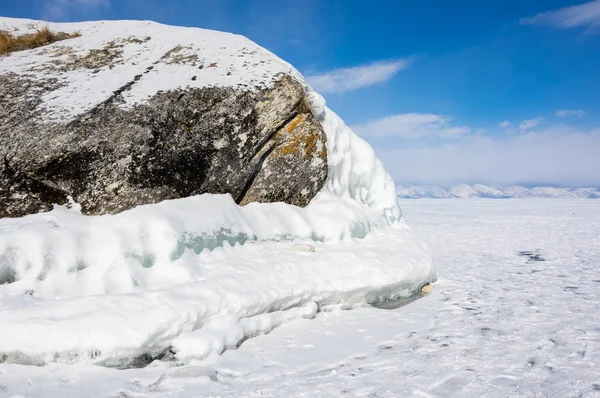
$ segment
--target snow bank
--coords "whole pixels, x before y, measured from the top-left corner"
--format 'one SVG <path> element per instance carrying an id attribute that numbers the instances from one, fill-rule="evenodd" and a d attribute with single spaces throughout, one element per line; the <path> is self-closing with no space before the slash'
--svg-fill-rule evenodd
<path id="1" fill-rule="evenodd" d="M 187 253 L 199 254 L 226 245 L 241 245 L 252 241 L 313 240 L 326 242 L 365 237 L 372 228 L 385 222 L 384 218 L 357 203 L 323 192 L 305 209 L 281 203 L 267 204 L 252 203 L 243 207 L 237 206 L 229 195 L 203 195 L 139 207 L 116 215 L 84 216 L 75 211 L 59 207 L 48 213 L 27 216 L 20 219 L 0 219 L 0 269 L 6 283 L 8 278 L 17 279 L 13 283 L 0 285 L 0 294 L 14 295 L 31 291 L 40 298 L 63 298 L 108 293 L 126 293 L 147 289 L 154 289 L 188 281 L 201 276 L 183 260 Z"/>
<path id="2" fill-rule="evenodd" d="M 78 251 L 74 230 L 70 239 L 47 230 L 36 233 L 25 225 L 8 236 L 19 236 L 24 247 L 29 241 L 32 252 L 44 247 L 47 253 L 38 253 L 38 263 L 30 263 L 31 274 L 17 282 L 0 286 L 0 351 L 11 360 L 28 363 L 91 361 L 112 366 L 127 367 L 143 354 L 155 358 L 171 346 L 177 359 L 198 358 L 235 346 L 248 337 L 269 329 L 286 320 L 314 315 L 314 308 L 341 303 L 349 307 L 412 293 L 425 282 L 435 279 L 427 249 L 412 234 L 409 228 L 400 223 L 373 231 L 364 238 L 324 243 L 314 241 L 315 253 L 297 252 L 288 241 L 271 241 L 231 246 L 226 240 L 223 246 L 197 253 L 192 249 L 185 249 L 178 258 L 170 257 L 177 248 L 171 227 L 179 222 L 173 218 L 152 217 L 140 232 L 148 240 L 135 242 L 132 237 L 121 235 L 122 241 L 99 228 Z M 145 268 L 143 261 L 125 253 L 124 247 L 135 247 L 135 243 L 141 244 L 158 255 L 151 267 Z M 72 218 L 73 228 L 82 223 L 79 215 L 67 215 L 68 210 L 57 209 L 50 215 L 27 217 L 21 221 L 24 225 L 35 217 L 45 217 L 49 225 Z M 177 207 L 182 203 L 198 204 L 205 196 L 136 209 L 140 211 L 156 207 Z M 47 274 L 35 277 L 34 267 L 47 270 Z M 44 259 L 44 255 L 57 258 L 51 267 Z M 125 222 L 113 228 L 134 228 Z M 94 261 L 81 268 L 73 267 L 86 261 Z M 13 257 L 22 267 L 26 259 Z M 53 224 L 58 231 L 69 226 Z M 279 225 L 294 220 L 283 217 Z M 223 203 L 222 197 L 208 197 Z M 37 243 L 46 240 L 47 247 Z"/>
<path id="3" fill-rule="evenodd" d="M 116 215 L 84 216 L 73 209 L 57 207 L 51 212 L 14 219 L 0 219 L 0 352 L 6 361 L 36 364 L 85 361 L 120 367 L 135 366 L 146 360 L 173 354 L 179 361 L 219 353 L 256 334 L 267 331 L 288 319 L 314 316 L 319 307 L 334 305 L 354 306 L 398 296 L 409 295 L 436 277 L 428 250 L 401 220 L 394 183 L 368 144 L 353 133 L 338 116 L 326 107 L 324 99 L 305 84 L 308 98 L 327 135 L 329 174 L 324 187 L 307 208 L 301 208 L 280 203 L 237 206 L 229 195 L 204 195 L 143 206 Z M 175 43 L 202 47 L 205 55 L 240 73 L 230 82 L 227 74 L 206 75 L 206 80 L 186 80 L 186 84 L 233 84 L 244 79 L 256 84 L 257 74 L 271 76 L 280 72 L 291 73 L 303 82 L 301 75 L 288 64 L 241 36 L 197 29 L 175 28 L 148 22 L 120 21 L 50 25 L 54 30 L 82 30 L 82 37 L 73 41 L 74 51 L 83 51 L 119 37 L 152 35 L 152 39 L 130 54 L 140 65 L 155 60 L 155 56 Z M 76 74 L 44 104 L 61 115 L 90 108 L 98 99 L 92 94 L 71 99 L 69 91 L 78 85 L 117 85 L 129 64 L 114 67 L 111 81 L 104 72 Z M 131 101 L 140 101 L 150 92 L 177 87 L 187 65 L 156 66 L 164 80 L 146 75 L 129 93 Z M 1 60 L 0 65 L 43 62 L 44 53 L 35 50 L 14 54 Z M 241 50 L 259 65 L 245 70 L 234 59 Z M 292 250 L 296 243 L 309 243 L 317 247 L 314 253 Z M 28 21 L 1 19 L 7 25 L 21 27 Z M 79 108 L 69 108 L 75 100 Z"/>

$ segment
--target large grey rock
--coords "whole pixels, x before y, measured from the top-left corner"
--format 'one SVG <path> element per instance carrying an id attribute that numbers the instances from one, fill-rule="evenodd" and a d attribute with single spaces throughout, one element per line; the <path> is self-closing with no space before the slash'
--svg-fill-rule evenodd
<path id="1" fill-rule="evenodd" d="M 84 214 L 116 213 L 140 205 L 205 193 L 229 193 L 238 203 L 282 201 L 299 206 L 306 206 L 322 186 L 327 176 L 326 136 L 321 125 L 311 113 L 301 84 L 289 75 L 281 76 L 272 87 L 253 90 L 243 90 L 230 87 L 210 87 L 181 89 L 157 93 L 147 101 L 129 108 L 120 106 L 123 93 L 136 83 L 138 76 L 99 105 L 69 121 L 43 121 L 42 95 L 59 88 L 60 80 L 47 79 L 40 81 L 24 74 L 6 73 L 0 75 L 0 217 L 14 217 L 49 210 L 54 203 L 65 204 L 69 195 L 81 205 Z"/>

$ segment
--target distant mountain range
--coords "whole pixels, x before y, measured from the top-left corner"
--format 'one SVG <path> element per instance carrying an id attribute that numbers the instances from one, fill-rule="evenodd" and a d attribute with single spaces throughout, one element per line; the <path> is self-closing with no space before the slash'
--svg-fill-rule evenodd
<path id="1" fill-rule="evenodd" d="M 397 185 L 397 191 L 398 197 L 408 199 L 433 198 L 485 198 L 498 199 L 521 198 L 580 198 L 585 199 L 600 198 L 600 188 L 565 188 L 543 187 L 526 188 L 521 186 L 497 187 L 491 187 L 480 184 L 471 185 L 463 184 L 453 186 L 447 189 L 438 186 L 428 185 Z"/>

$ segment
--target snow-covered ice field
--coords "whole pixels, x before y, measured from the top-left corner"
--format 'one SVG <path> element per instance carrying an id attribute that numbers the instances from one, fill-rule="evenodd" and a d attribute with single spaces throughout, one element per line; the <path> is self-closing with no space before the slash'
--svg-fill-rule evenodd
<path id="1" fill-rule="evenodd" d="M 413 302 L 394 309 L 363 308 L 322 312 L 312 319 L 296 319 L 242 343 L 238 349 L 180 366 L 158 361 L 143 369 L 118 370 L 86 364 L 52 364 L 42 367 L 0 364 L 0 396 L 53 397 L 198 397 L 205 396 L 326 397 L 337 396 L 392 397 L 600 397 L 600 200 L 514 200 L 407 200 L 401 202 L 405 218 L 416 234 L 428 243 L 438 267 L 439 279 L 431 293 Z"/>

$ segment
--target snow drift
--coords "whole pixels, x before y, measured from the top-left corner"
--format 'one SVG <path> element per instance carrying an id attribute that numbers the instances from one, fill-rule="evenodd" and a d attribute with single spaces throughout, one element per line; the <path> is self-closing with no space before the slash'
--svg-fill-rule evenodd
<path id="1" fill-rule="evenodd" d="M 268 75 L 285 71 L 303 82 L 313 110 L 326 132 L 329 174 L 323 189 L 305 209 L 281 203 L 236 205 L 229 195 L 203 195 L 143 206 L 115 215 L 83 216 L 74 208 L 57 207 L 51 212 L 0 221 L 0 361 L 34 364 L 84 361 L 119 367 L 138 366 L 157 358 L 172 358 L 183 361 L 218 353 L 290 319 L 315 316 L 318 309 L 333 305 L 354 306 L 409 294 L 437 278 L 427 249 L 402 221 L 393 181 L 367 143 L 355 135 L 291 66 L 243 37 L 199 29 L 177 28 L 146 22 L 121 21 L 50 25 L 58 30 L 81 30 L 80 44 L 88 37 L 107 42 L 113 36 L 101 38 L 105 31 L 162 37 L 159 42 L 168 47 L 185 37 L 212 52 L 210 44 L 218 38 L 219 62 L 231 62 L 226 49 L 242 46 L 275 67 L 259 71 Z M 154 91 L 180 85 L 175 72 L 163 79 L 156 74 L 156 85 L 145 84 L 135 102 Z M 93 96 L 82 99 L 78 108 L 70 108 L 66 97 L 48 99 L 51 109 L 69 108 L 69 112 L 80 111 L 93 102 Z M 315 245 L 315 253 L 293 251 L 292 245 L 299 242 Z M 196 84 L 239 84 L 217 76 Z M 108 68 L 94 84 L 112 84 Z M 13 28 L 25 25 L 31 21 L 0 19 Z M 18 56 L 36 60 L 44 54 L 25 52 Z M 76 82 L 92 83 L 75 74 Z"/>

